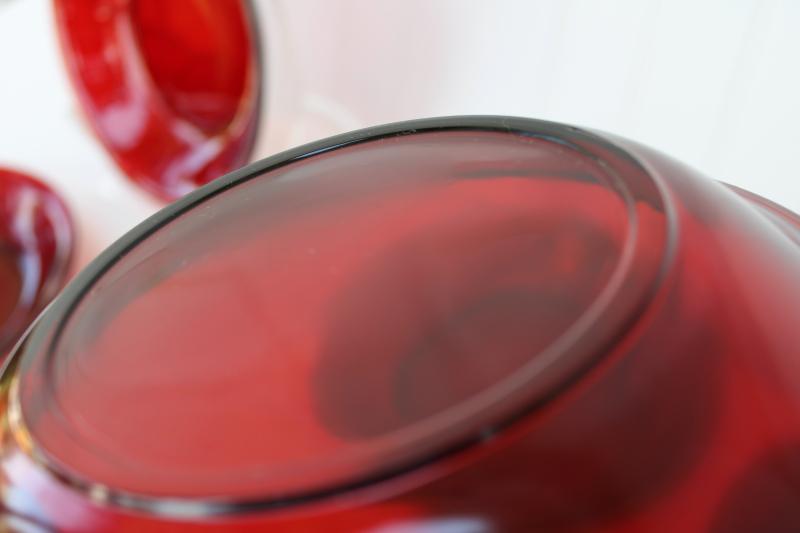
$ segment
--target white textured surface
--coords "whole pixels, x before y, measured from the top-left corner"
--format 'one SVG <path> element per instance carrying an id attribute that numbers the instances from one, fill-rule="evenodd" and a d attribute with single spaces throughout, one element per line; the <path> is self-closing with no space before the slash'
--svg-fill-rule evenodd
<path id="1" fill-rule="evenodd" d="M 665 151 L 718 179 L 726 180 L 800 210 L 800 171 L 795 161 L 798 154 L 800 107 L 800 3 L 796 0 L 606 0 L 493 1 L 473 0 L 256 0 L 268 64 L 268 96 L 257 156 L 261 157 L 301 142 L 366 125 L 431 115 L 488 113 L 523 115 L 594 127 L 630 137 Z M 80 223 L 80 265 L 160 205 L 123 179 L 84 125 L 64 74 L 52 24 L 51 6 L 47 0 L 7 0 L 0 3 L 0 164 L 31 170 L 61 190 Z"/>

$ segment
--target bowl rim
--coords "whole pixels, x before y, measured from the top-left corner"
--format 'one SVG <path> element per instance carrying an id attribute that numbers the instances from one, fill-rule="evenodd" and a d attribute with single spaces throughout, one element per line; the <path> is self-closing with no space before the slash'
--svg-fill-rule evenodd
<path id="1" fill-rule="evenodd" d="M 117 31 L 111 38 L 104 37 L 131 54 L 122 54 L 119 60 L 121 64 L 136 71 L 142 79 L 139 88 L 134 90 L 127 74 L 119 76 L 114 83 L 129 92 L 144 92 L 150 100 L 139 113 L 150 114 L 157 127 L 162 128 L 173 141 L 179 138 L 168 126 L 172 121 L 189 126 L 202 140 L 204 144 L 243 140 L 244 162 L 251 158 L 256 146 L 258 133 L 268 94 L 265 81 L 268 73 L 262 42 L 263 31 L 255 14 L 254 0 L 241 0 L 241 8 L 248 34 L 250 53 L 243 95 L 228 125 L 219 131 L 205 132 L 191 120 L 183 116 L 167 103 L 163 90 L 157 83 L 143 54 L 142 45 L 137 38 L 120 37 Z M 71 30 L 66 20 L 68 11 L 65 0 L 54 0 L 52 15 L 65 72 L 73 90 L 82 115 L 93 135 L 124 176 L 155 198 L 170 202 L 189 190 L 192 184 L 182 180 L 177 184 L 168 184 L 133 163 L 128 150 L 123 150 L 112 139 L 108 129 L 98 118 L 102 106 L 87 87 L 86 76 L 83 63 L 78 57 L 70 40 Z M 113 13 L 116 25 L 120 23 L 129 28 L 133 23 L 128 10 L 118 10 Z M 140 152 L 142 143 L 140 138 L 133 143 L 133 152 Z"/>
<path id="2" fill-rule="evenodd" d="M 0 391 L 8 391 L 8 410 L 9 430 L 18 447 L 39 467 L 70 489 L 77 491 L 97 504 L 172 519 L 196 519 L 217 516 L 230 516 L 288 508 L 325 501 L 399 479 L 421 468 L 477 448 L 491 438 L 517 424 L 586 375 L 630 330 L 651 303 L 674 261 L 678 232 L 677 219 L 671 198 L 661 180 L 612 137 L 588 130 L 554 122 L 518 117 L 479 115 L 429 118 L 385 124 L 338 135 L 297 147 L 255 162 L 221 177 L 175 201 L 137 225 L 102 252 L 74 278 L 23 336 L 0 371 Z M 558 359 L 562 369 L 544 368 L 544 374 L 551 372 L 535 396 L 527 391 L 515 411 L 453 444 L 423 457 L 349 481 L 289 495 L 245 498 L 155 496 L 120 490 L 85 478 L 63 466 L 38 443 L 25 424 L 19 393 L 20 368 L 29 360 L 41 357 L 49 358 L 73 313 L 98 280 L 140 243 L 174 220 L 210 199 L 260 176 L 297 162 L 346 147 L 382 139 L 429 133 L 454 131 L 495 132 L 549 141 L 574 149 L 598 162 L 617 179 L 615 192 L 623 195 L 629 214 L 628 234 L 614 272 L 601 293 L 579 320 L 586 322 L 568 339 L 553 349 L 553 360 Z M 648 266 L 644 274 L 645 282 L 622 295 L 623 284 L 643 251 L 640 245 L 645 231 L 663 234 L 659 259 Z M 664 215 L 654 227 L 638 227 L 634 206 L 644 200 Z M 526 375 L 517 379 L 516 393 L 533 378 L 544 378 Z M 632 183 L 629 175 L 618 171 L 623 166 L 643 182 Z M 589 332 L 593 334 L 591 347 L 576 345 L 578 340 L 585 341 Z M 647 198 L 641 195 L 641 183 L 650 187 Z M 615 157 L 615 165 L 608 162 L 609 157 Z M 564 358 L 571 362 L 564 367 Z"/>

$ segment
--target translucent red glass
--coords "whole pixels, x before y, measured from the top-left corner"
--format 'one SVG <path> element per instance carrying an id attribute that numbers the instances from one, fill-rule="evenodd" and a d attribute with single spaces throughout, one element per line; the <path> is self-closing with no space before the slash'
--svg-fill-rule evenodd
<path id="1" fill-rule="evenodd" d="M 20 517 L 67 530 L 233 529 L 283 531 L 724 532 L 795 531 L 800 515 L 798 340 L 794 318 L 800 310 L 800 224 L 794 214 L 755 196 L 709 180 L 659 153 L 612 136 L 526 119 L 460 117 L 391 125 L 323 141 L 249 166 L 181 200 L 123 238 L 87 269 L 39 320 L 3 375 L 5 427 L 2 463 L 5 505 Z"/>
<path id="2" fill-rule="evenodd" d="M 6 352 L 39 312 L 61 288 L 67 276 L 73 243 L 73 227 L 65 205 L 54 191 L 35 178 L 14 170 L 0 168 L 0 356 L 5 356 Z"/>
<path id="3" fill-rule="evenodd" d="M 251 152 L 256 132 L 260 95 L 261 77 L 258 46 L 247 0 L 184 0 L 163 2 L 159 0 L 54 0 L 57 24 L 68 69 L 89 122 L 105 146 L 125 173 L 135 181 L 161 197 L 173 199 L 245 163 Z"/>

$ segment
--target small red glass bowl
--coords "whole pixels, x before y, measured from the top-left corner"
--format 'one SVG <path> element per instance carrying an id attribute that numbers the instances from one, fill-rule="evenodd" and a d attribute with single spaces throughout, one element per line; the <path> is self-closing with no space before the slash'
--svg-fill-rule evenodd
<path id="1" fill-rule="evenodd" d="M 705 178 L 670 158 L 625 139 L 554 123 L 510 117 L 452 117 L 387 125 L 324 140 L 254 163 L 190 194 L 148 220 L 113 245 L 76 278 L 30 330 L 3 371 L 2 495 L 6 509 L 18 518 L 73 531 L 148 530 L 394 531 L 781 532 L 800 528 L 800 352 L 796 317 L 800 307 L 800 225 L 796 216 L 758 197 Z"/>
<path id="2" fill-rule="evenodd" d="M 63 286 L 69 272 L 75 238 L 72 219 L 64 202 L 56 192 L 35 177 L 15 169 L 0 167 L 0 358 L 4 357 L 23 332 Z"/>
<path id="3" fill-rule="evenodd" d="M 257 27 L 249 0 L 184 0 L 179 2 L 151 0 L 54 0 L 55 18 L 67 69 L 88 122 L 109 153 L 127 176 L 159 197 L 172 200 L 246 163 L 253 149 L 259 118 L 263 76 Z"/>

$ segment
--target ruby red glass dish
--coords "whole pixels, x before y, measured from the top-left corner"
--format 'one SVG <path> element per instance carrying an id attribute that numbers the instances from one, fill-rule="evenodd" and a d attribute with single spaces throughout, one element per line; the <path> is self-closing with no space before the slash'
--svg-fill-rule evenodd
<path id="1" fill-rule="evenodd" d="M 506 117 L 455 117 L 388 125 L 328 139 L 252 164 L 190 194 L 143 223 L 101 255 L 71 283 L 31 329 L 3 371 L 2 495 L 7 510 L 19 520 L 70 531 L 218 530 L 369 532 L 788 532 L 800 530 L 800 327 L 800 225 L 795 215 L 755 196 L 708 179 L 662 154 L 621 138 L 553 123 Z"/>
<path id="2" fill-rule="evenodd" d="M 0 357 L 4 357 L 7 352 L 34 318 L 62 287 L 67 275 L 74 242 L 73 226 L 65 204 L 54 191 L 37 179 L 19 171 L 0 167 Z"/>
<path id="3" fill-rule="evenodd" d="M 262 79 L 257 36 L 248 0 L 54 0 L 56 22 L 68 71 L 89 123 L 114 160 L 131 179 L 162 198 L 174 199 L 199 186 L 246 163 L 251 153 L 256 133 Z"/>

